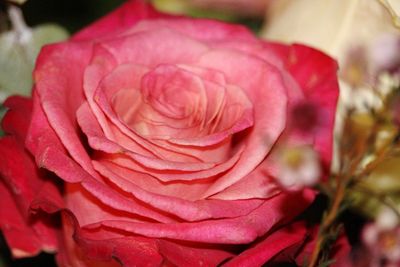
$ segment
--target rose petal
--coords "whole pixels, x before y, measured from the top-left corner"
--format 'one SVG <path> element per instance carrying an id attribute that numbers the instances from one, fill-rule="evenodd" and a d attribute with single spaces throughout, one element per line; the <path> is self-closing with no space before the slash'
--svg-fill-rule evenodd
<path id="1" fill-rule="evenodd" d="M 254 126 L 245 138 L 246 142 L 246 148 L 241 158 L 232 170 L 225 175 L 219 178 L 217 182 L 210 187 L 208 191 L 204 196 L 207 197 L 219 192 L 233 184 L 248 174 L 263 160 L 282 131 L 285 125 L 286 111 L 286 92 L 281 75 L 274 67 L 263 61 L 238 52 L 214 50 L 204 55 L 201 59 L 198 64 L 202 66 L 223 70 L 226 76 L 228 83 L 236 84 L 242 88 L 252 103 L 259 103 L 254 108 Z"/>
<path id="2" fill-rule="evenodd" d="M 46 182 L 40 178 L 32 160 L 26 153 L 20 143 L 13 137 L 8 137 L 3 137 L 0 141 L 0 171 L 1 177 L 0 188 L 2 199 L 0 202 L 0 226 L 15 257 L 24 257 L 36 255 L 42 250 L 50 252 L 54 252 L 57 248 L 57 242 L 54 229 L 54 222 L 47 218 L 29 213 L 29 204 L 43 187 Z"/>
<path id="3" fill-rule="evenodd" d="M 151 19 L 163 17 L 169 17 L 168 15 L 160 13 L 153 9 L 151 5 L 147 4 L 141 0 L 130 0 L 106 16 L 80 31 L 71 38 L 74 40 L 88 40 L 92 41 L 94 39 L 103 38 L 110 34 L 115 34 L 116 31 L 121 31 L 132 26 L 138 22 L 144 19 Z"/>
<path id="4" fill-rule="evenodd" d="M 34 74 L 36 85 L 35 91 L 41 102 L 35 100 L 34 105 L 42 105 L 43 111 L 47 119 L 49 124 L 71 156 L 84 170 L 94 176 L 97 176 L 90 164 L 89 158 L 79 138 L 74 115 L 79 106 L 83 103 L 82 84 L 82 73 L 90 58 L 91 52 L 90 44 L 84 43 L 74 43 L 70 42 L 47 46 L 43 48 L 38 58 Z"/>
<path id="5" fill-rule="evenodd" d="M 287 248 L 303 241 L 306 237 L 306 227 L 302 224 L 295 224 L 295 225 L 280 229 L 268 236 L 260 242 L 254 246 L 246 250 L 225 264 L 224 266 L 231 267 L 243 267 L 262 266 L 270 260 L 279 253 Z"/>
<path id="6" fill-rule="evenodd" d="M 119 189 L 131 194 L 134 197 L 158 209 L 175 215 L 187 221 L 196 221 L 213 218 L 236 217 L 245 215 L 256 208 L 263 203 L 263 200 L 256 199 L 244 201 L 231 201 L 209 200 L 201 200 L 193 202 L 185 200 L 175 197 L 165 196 L 148 192 L 114 173 L 99 163 L 94 162 L 95 168 L 107 179 L 114 184 L 118 186 Z"/>
<path id="7" fill-rule="evenodd" d="M 160 253 L 162 255 L 170 262 L 176 266 L 218 266 L 220 263 L 233 256 L 233 254 L 228 252 L 221 249 L 206 248 L 196 247 L 192 247 L 178 244 L 165 240 L 158 240 L 158 244 Z M 183 258 L 182 255 L 186 255 Z"/>
<path id="8" fill-rule="evenodd" d="M 8 189 L 3 183 L 0 183 L 0 192 L 2 199 L 0 202 L 0 228 L 5 238 L 13 256 L 17 258 L 28 257 L 36 255 L 41 251 L 42 247 L 40 239 L 36 234 L 31 226 L 27 224 L 24 217 L 21 214 L 13 198 Z"/>
<path id="9" fill-rule="evenodd" d="M 226 40 L 227 39 L 238 41 L 245 41 L 251 43 L 259 42 L 247 28 L 241 25 L 235 25 L 217 21 L 216 20 L 198 19 L 195 20 L 183 17 L 175 17 L 173 18 L 165 19 L 143 20 L 125 33 L 126 35 L 142 31 L 154 31 L 160 28 L 166 28 L 171 29 L 189 37 L 203 41 L 217 42 Z"/>
<path id="10" fill-rule="evenodd" d="M 176 181 L 172 183 L 164 183 L 147 173 L 135 171 L 125 167 L 120 164 L 116 164 L 110 161 L 104 159 L 97 162 L 99 163 L 112 171 L 122 177 L 123 177 L 141 188 L 149 192 L 160 194 L 168 196 L 172 196 L 188 200 L 198 200 L 208 187 L 213 180 L 203 180 L 198 183 L 180 181 Z"/>
<path id="11" fill-rule="evenodd" d="M 12 96 L 5 101 L 3 105 L 8 108 L 7 112 L 4 116 L 2 122 L 2 128 L 7 134 L 15 136 L 15 137 L 19 142 L 23 143 L 26 137 L 27 132 L 29 125 L 30 116 L 32 112 L 32 100 L 30 99 L 18 96 Z"/>
<path id="12" fill-rule="evenodd" d="M 273 227 L 280 223 L 286 222 L 291 219 L 305 209 L 311 202 L 314 197 L 314 193 L 310 191 L 303 191 L 305 192 L 290 194 L 281 194 L 272 198 L 256 209 L 244 216 L 231 219 L 208 220 L 190 223 L 169 223 L 165 224 L 151 223 L 140 223 L 129 221 L 114 220 L 112 221 L 103 221 L 90 225 L 84 227 L 88 229 L 95 229 L 101 227 L 108 227 L 153 238 L 166 238 L 196 242 L 219 244 L 244 244 L 252 242 L 258 237 L 263 235 Z"/>
<path id="13" fill-rule="evenodd" d="M 332 153 L 333 126 L 334 122 L 338 94 L 337 69 L 338 69 L 337 62 L 323 53 L 317 50 L 301 45 L 285 46 L 277 44 L 265 44 L 266 49 L 273 49 L 283 60 L 290 74 L 296 79 L 303 91 L 307 100 L 313 103 L 316 103 L 323 118 L 323 124 L 318 131 L 314 133 L 315 143 L 315 148 L 320 154 L 322 160 L 325 166 L 329 167 Z"/>

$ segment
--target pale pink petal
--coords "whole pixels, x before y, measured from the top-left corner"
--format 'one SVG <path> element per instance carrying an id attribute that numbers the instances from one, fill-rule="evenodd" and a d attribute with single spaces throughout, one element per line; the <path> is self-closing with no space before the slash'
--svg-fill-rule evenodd
<path id="1" fill-rule="evenodd" d="M 223 173 L 228 170 L 232 168 L 238 161 L 243 153 L 243 146 L 241 146 L 230 159 L 220 164 L 214 164 L 207 169 L 201 170 L 198 169 L 193 171 L 189 168 L 192 166 L 185 166 L 184 163 L 180 163 L 187 168 L 178 169 L 168 168 L 168 163 L 159 166 L 159 168 L 152 168 L 151 171 L 145 166 L 139 164 L 135 161 L 136 155 L 132 155 L 128 152 L 125 153 L 129 156 L 117 155 L 102 155 L 98 158 L 107 159 L 116 164 L 122 167 L 135 171 L 146 173 L 150 173 L 153 177 L 158 178 L 161 182 L 186 181 L 204 180 L 206 181 L 218 179 L 217 175 Z M 172 168 L 178 165 L 176 163 Z"/>
<path id="2" fill-rule="evenodd" d="M 135 171 L 125 167 L 121 166 L 121 164 L 116 164 L 111 161 L 103 160 L 98 162 L 114 172 L 120 176 L 125 178 L 139 187 L 149 192 L 190 200 L 196 200 L 200 199 L 200 197 L 210 185 L 213 182 L 208 180 L 203 180 L 197 183 L 181 181 L 177 181 L 172 183 L 163 183 L 158 179 L 145 172 L 141 172 Z"/>
<path id="3" fill-rule="evenodd" d="M 281 191 L 275 180 L 268 171 L 265 165 L 265 161 L 249 174 L 234 184 L 217 194 L 211 197 L 217 199 L 231 200 L 244 199 L 261 198 L 263 199 L 272 197 L 277 194 Z"/>

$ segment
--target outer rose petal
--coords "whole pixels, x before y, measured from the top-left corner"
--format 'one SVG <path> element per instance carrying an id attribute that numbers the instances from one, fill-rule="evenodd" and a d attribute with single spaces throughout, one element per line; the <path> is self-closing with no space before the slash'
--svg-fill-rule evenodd
<path id="1" fill-rule="evenodd" d="M 265 43 L 266 50 L 271 49 L 277 52 L 285 64 L 285 67 L 298 83 L 303 91 L 305 96 L 305 100 L 317 104 L 319 114 L 322 118 L 323 123 L 314 134 L 314 147 L 319 152 L 324 164 L 328 169 L 332 156 L 333 134 L 333 129 L 337 100 L 339 92 L 339 87 L 336 74 L 338 69 L 337 62 L 325 54 L 317 50 L 301 45 L 288 46 L 270 43 Z"/>
<path id="2" fill-rule="evenodd" d="M 144 223 L 129 221 L 104 221 L 91 225 L 86 226 L 87 229 L 95 229 L 103 227 L 119 230 L 154 238 L 164 238 L 214 244 L 244 244 L 252 242 L 258 237 L 263 235 L 273 227 L 292 219 L 307 207 L 312 201 L 314 197 L 314 193 L 310 190 L 291 194 L 286 194 L 282 193 L 266 201 L 259 207 L 250 212 L 249 214 L 235 218 L 231 218 L 216 220 L 207 220 L 190 223 L 169 223 L 165 224 L 151 223 Z"/>
<path id="3" fill-rule="evenodd" d="M 160 252 L 168 261 L 176 266 L 191 266 L 195 267 L 200 266 L 216 266 L 225 260 L 234 256 L 233 254 L 218 248 L 214 249 L 211 247 L 207 248 L 197 247 L 192 247 L 178 244 L 165 240 L 159 240 L 158 243 Z M 186 255 L 183 258 L 182 255 Z"/>
<path id="4" fill-rule="evenodd" d="M 47 251 L 53 251 L 57 250 L 56 232 L 54 228 L 54 221 L 41 214 L 34 214 L 30 213 L 29 208 L 31 202 L 41 190 L 46 187 L 47 181 L 41 177 L 42 173 L 38 172 L 31 157 L 27 154 L 23 147 L 23 142 L 28 126 L 32 106 L 30 100 L 20 97 L 14 97 L 8 99 L 4 104 L 10 108 L 3 121 L 3 126 L 6 132 L 15 136 L 6 136 L 0 140 L 0 174 L 1 178 L 0 187 L 1 195 L 0 208 L 0 226 L 14 256 L 19 257 L 31 256 L 38 253 L 42 250 Z"/>
<path id="5" fill-rule="evenodd" d="M 350 254 L 351 248 L 346 236 L 342 232 L 335 242 L 332 247 L 330 257 L 335 261 L 329 266 L 336 267 L 340 267 L 347 266 Z M 314 250 L 316 241 L 317 241 L 318 227 L 315 227 L 309 231 L 310 235 L 300 252 L 296 257 L 297 264 L 302 265 L 306 262 Z"/>
<path id="6" fill-rule="evenodd" d="M 146 4 L 143 0 L 128 0 L 126 3 L 115 10 L 108 15 L 97 21 L 91 25 L 85 28 L 73 36 L 71 40 L 88 40 L 92 41 L 94 39 L 103 38 L 109 34 L 115 34 L 116 31 L 120 31 L 125 29 L 144 19 L 152 19 L 165 17 L 169 17 L 168 15 L 160 13 L 153 9 L 150 5 Z"/>
<path id="7" fill-rule="evenodd" d="M 2 121 L 2 128 L 6 133 L 10 135 L 14 135 L 19 142 L 23 143 L 26 137 L 32 111 L 32 100 L 22 97 L 10 97 L 4 102 L 4 106 L 9 109 L 5 115 Z"/>
<path id="8" fill-rule="evenodd" d="M 11 250 L 12 255 L 16 258 L 33 256 L 39 253 L 42 248 L 42 245 L 40 239 L 32 228 L 27 222 L 20 212 L 10 192 L 3 183 L 0 183 L 0 192 L 1 196 L 0 207 L 0 228 Z"/>
<path id="9" fill-rule="evenodd" d="M 84 96 L 82 88 L 82 83 L 84 68 L 88 64 L 92 50 L 90 43 L 75 43 L 71 42 L 47 46 L 43 48 L 38 58 L 34 72 L 35 84 L 35 94 L 39 97 L 38 102 L 34 102 L 34 105 L 40 105 L 43 110 L 45 118 L 42 122 L 49 126 L 55 133 L 72 158 L 87 172 L 96 177 L 96 173 L 91 166 L 89 157 L 82 144 L 78 135 L 76 122 L 75 113 L 84 100 Z M 35 154 L 36 158 L 37 156 L 46 152 L 47 147 L 42 147 L 40 152 Z M 60 148 L 60 152 L 67 155 L 66 150 Z"/>
<path id="10" fill-rule="evenodd" d="M 287 248 L 302 242 L 306 237 L 306 227 L 302 224 L 295 224 L 295 225 L 278 230 L 258 243 L 254 246 L 248 249 L 230 261 L 224 266 L 229 267 L 243 267 L 262 266 L 272 258 Z"/>

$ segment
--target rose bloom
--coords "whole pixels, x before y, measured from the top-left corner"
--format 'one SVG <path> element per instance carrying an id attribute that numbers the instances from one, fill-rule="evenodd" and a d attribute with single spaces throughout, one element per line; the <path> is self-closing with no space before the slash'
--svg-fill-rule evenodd
<path id="1" fill-rule="evenodd" d="M 320 52 L 301 45 L 287 46 L 258 40 L 245 27 L 214 21 L 172 17 L 158 13 L 141 1 L 127 1 L 123 6 L 75 35 L 67 42 L 46 46 L 40 53 L 34 73 L 35 84 L 32 98 L 10 97 L 5 104 L 9 109 L 3 121 L 3 128 L 7 134 L 0 142 L 0 227 L 14 257 L 33 256 L 41 251 L 56 252 L 59 266 L 215 266 L 223 263 L 227 266 L 260 266 L 266 262 L 303 260 L 305 255 L 301 250 L 308 235 L 305 224 L 293 219 L 305 210 L 314 199 L 315 192 L 309 189 L 292 192 L 282 190 L 277 183 L 277 151 L 280 146 L 310 145 L 316 150 L 325 170 L 329 167 L 332 147 L 332 128 L 338 91 L 336 62 Z M 300 132 L 290 125 L 288 115 L 296 103 L 313 102 L 324 121 L 316 131 Z"/>

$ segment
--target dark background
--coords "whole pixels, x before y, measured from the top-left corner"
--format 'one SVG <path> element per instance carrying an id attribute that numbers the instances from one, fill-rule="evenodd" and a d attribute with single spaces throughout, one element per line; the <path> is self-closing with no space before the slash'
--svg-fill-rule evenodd
<path id="1" fill-rule="evenodd" d="M 63 26 L 71 33 L 75 32 L 86 25 L 92 22 L 98 18 L 106 14 L 124 2 L 124 0 L 28 0 L 22 7 L 27 24 L 31 26 L 49 22 L 54 22 Z"/>

